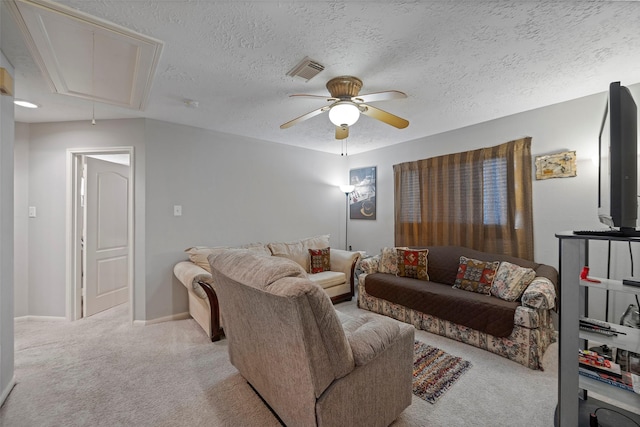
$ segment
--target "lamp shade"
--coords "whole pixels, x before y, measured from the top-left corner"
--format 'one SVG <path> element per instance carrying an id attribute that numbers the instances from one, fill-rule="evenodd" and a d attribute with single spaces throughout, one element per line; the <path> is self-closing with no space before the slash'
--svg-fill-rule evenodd
<path id="1" fill-rule="evenodd" d="M 355 188 L 354 185 L 340 185 L 340 190 L 345 193 L 349 193 L 353 192 Z"/>
<path id="2" fill-rule="evenodd" d="M 360 114 L 358 107 L 354 104 L 348 101 L 341 101 L 332 106 L 329 112 L 329 116 L 330 120 L 334 125 L 339 126 L 350 126 L 357 122 Z"/>

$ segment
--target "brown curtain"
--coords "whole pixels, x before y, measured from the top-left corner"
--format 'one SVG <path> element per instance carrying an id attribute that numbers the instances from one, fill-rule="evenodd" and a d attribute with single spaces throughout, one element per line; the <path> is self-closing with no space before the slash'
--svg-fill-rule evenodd
<path id="1" fill-rule="evenodd" d="M 514 256 L 533 260 L 533 235 L 530 136 L 493 147 L 442 156 L 394 165 L 395 195 L 395 246 L 459 245 L 478 250 Z"/>

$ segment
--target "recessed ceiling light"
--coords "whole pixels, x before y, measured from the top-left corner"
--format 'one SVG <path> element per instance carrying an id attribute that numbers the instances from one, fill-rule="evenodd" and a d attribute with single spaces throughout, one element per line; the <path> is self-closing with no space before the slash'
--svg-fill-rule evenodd
<path id="1" fill-rule="evenodd" d="M 28 101 L 19 99 L 15 99 L 14 102 L 14 104 L 22 107 L 29 108 L 39 108 L 39 105 L 32 103 Z"/>

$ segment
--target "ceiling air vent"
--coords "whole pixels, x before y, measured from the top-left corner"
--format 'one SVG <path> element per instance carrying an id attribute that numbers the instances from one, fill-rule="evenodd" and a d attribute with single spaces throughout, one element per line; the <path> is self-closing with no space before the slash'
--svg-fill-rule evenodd
<path id="1" fill-rule="evenodd" d="M 324 66 L 306 56 L 305 58 L 286 74 L 289 76 L 295 77 L 299 77 L 307 81 L 314 77 L 322 71 L 324 70 Z"/>

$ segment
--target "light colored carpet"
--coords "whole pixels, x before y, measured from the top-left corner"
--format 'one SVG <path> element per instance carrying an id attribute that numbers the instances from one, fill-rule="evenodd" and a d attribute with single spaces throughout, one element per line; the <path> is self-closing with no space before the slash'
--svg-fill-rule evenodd
<path id="1" fill-rule="evenodd" d="M 0 410 L 0 426 L 254 426 L 279 426 L 276 419 L 229 362 L 226 341 L 211 343 L 193 319 L 143 326 L 133 326 L 128 321 L 128 307 L 124 305 L 78 322 L 18 320 L 15 326 L 15 376 L 17 384 Z M 552 426 L 557 397 L 557 344 L 552 345 L 542 360 L 546 371 L 535 371 L 477 348 L 421 331 L 416 331 L 416 339 L 470 361 L 473 366 L 434 405 L 414 396 L 410 407 L 394 422 L 393 426 Z M 353 301 L 336 305 L 338 310 L 351 314 L 365 313 Z"/>

